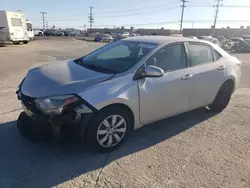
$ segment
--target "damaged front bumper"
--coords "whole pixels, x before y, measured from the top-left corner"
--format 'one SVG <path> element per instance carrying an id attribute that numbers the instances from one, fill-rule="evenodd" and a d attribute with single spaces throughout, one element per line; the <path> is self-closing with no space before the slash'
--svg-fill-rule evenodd
<path id="1" fill-rule="evenodd" d="M 61 114 L 55 115 L 44 114 L 40 109 L 36 107 L 35 102 L 35 98 L 23 95 L 19 91 L 18 95 L 18 99 L 22 101 L 21 102 L 24 110 L 20 115 L 17 122 L 18 129 L 23 136 L 33 142 L 48 141 L 53 141 L 60 142 L 66 138 L 73 139 L 77 138 L 83 140 L 87 126 L 91 123 L 97 111 L 92 107 L 92 113 L 82 113 L 82 106 L 86 105 L 85 101 L 81 100 L 69 105 L 65 111 Z"/>

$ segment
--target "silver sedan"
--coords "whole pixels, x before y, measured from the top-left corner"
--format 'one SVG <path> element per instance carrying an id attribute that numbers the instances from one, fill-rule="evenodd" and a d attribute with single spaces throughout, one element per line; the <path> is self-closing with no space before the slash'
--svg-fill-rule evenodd
<path id="1" fill-rule="evenodd" d="M 17 93 L 19 99 L 22 103 L 24 110 L 20 115 L 18 121 L 18 127 L 21 134 L 33 141 L 44 137 L 61 138 L 64 132 L 75 129 L 75 134 L 87 142 L 90 147 L 106 152 L 113 150 L 120 146 L 132 130 L 136 129 L 153 122 L 201 107 L 209 107 L 211 111 L 219 112 L 225 109 L 229 102 L 232 95 L 239 83 L 241 75 L 241 64 L 239 60 L 212 43 L 187 38 L 148 36 L 144 37 L 135 37 L 121 40 L 107 45 L 81 58 L 63 63 L 47 65 L 30 70 L 20 85 Z"/>

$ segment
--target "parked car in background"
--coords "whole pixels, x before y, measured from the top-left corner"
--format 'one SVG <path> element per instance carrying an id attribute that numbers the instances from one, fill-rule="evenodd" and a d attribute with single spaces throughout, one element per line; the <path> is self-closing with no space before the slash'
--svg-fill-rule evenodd
<path id="1" fill-rule="evenodd" d="M 127 35 L 117 34 L 113 41 L 117 41 L 122 39 L 129 38 L 129 35 Z"/>
<path id="2" fill-rule="evenodd" d="M 64 36 L 64 35 L 63 31 L 51 29 L 49 30 L 45 30 L 44 33 L 45 36 Z"/>
<path id="3" fill-rule="evenodd" d="M 103 34 L 102 37 L 102 42 L 112 42 L 113 41 L 113 37 L 109 34 Z"/>
<path id="4" fill-rule="evenodd" d="M 141 36 L 139 34 L 133 33 L 129 36 L 132 37 Z"/>
<path id="5" fill-rule="evenodd" d="M 35 29 L 34 30 L 34 35 L 37 36 L 43 36 L 44 34 L 43 30 Z"/>
<path id="6" fill-rule="evenodd" d="M 215 44 L 219 45 L 219 41 L 215 38 L 211 37 L 204 37 L 201 39 L 212 43 Z"/>
<path id="7" fill-rule="evenodd" d="M 17 95 L 24 109 L 17 121 L 18 129 L 23 136 L 33 141 L 39 139 L 59 139 L 68 132 L 72 132 L 81 139 L 86 141 L 89 146 L 103 152 L 109 152 L 119 147 L 127 137 L 131 131 L 153 122 L 198 108 L 206 107 L 215 112 L 221 112 L 227 107 L 233 93 L 239 84 L 241 75 L 241 63 L 237 58 L 230 55 L 216 45 L 204 41 L 178 37 L 148 36 L 150 37 L 132 37 L 109 44 L 91 53 L 80 58 L 63 63 L 51 64 L 30 70 L 18 88 Z"/>
<path id="8" fill-rule="evenodd" d="M 101 34 L 97 34 L 94 39 L 95 42 L 101 42 L 102 40 L 102 35 Z"/>
<path id="9" fill-rule="evenodd" d="M 174 37 L 183 37 L 183 35 L 181 34 L 172 34 L 169 36 Z"/>
<path id="10" fill-rule="evenodd" d="M 239 51 L 250 52 L 250 44 L 245 41 L 244 39 L 237 37 L 232 37 L 234 38 L 229 39 L 234 42 L 233 49 L 231 50 Z"/>
<path id="11" fill-rule="evenodd" d="M 73 36 L 71 31 L 62 31 L 64 34 L 64 36 Z"/>
<path id="12" fill-rule="evenodd" d="M 187 36 L 187 38 L 195 39 L 199 39 L 197 37 L 193 36 Z"/>
<path id="13" fill-rule="evenodd" d="M 227 38 L 224 36 L 217 36 L 219 37 L 215 37 L 217 38 L 219 42 L 226 42 Z"/>
<path id="14" fill-rule="evenodd" d="M 44 33 L 45 36 L 55 36 L 55 30 L 45 30 Z"/>
<path id="15" fill-rule="evenodd" d="M 243 35 L 243 37 L 242 37 L 245 42 L 250 43 L 250 35 Z"/>
<path id="16" fill-rule="evenodd" d="M 109 34 L 101 34 L 103 35 L 100 34 L 98 35 L 96 35 L 94 39 L 95 42 L 112 42 L 113 41 L 113 37 Z"/>

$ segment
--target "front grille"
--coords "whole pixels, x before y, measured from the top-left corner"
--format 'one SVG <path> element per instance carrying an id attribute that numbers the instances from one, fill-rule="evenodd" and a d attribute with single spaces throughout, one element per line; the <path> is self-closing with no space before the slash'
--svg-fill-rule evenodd
<path id="1" fill-rule="evenodd" d="M 34 98 L 27 96 L 23 94 L 21 94 L 21 100 L 22 102 L 28 110 L 32 111 L 34 114 L 41 114 L 41 110 L 37 108 L 36 104 L 35 103 L 35 99 L 37 98 Z"/>

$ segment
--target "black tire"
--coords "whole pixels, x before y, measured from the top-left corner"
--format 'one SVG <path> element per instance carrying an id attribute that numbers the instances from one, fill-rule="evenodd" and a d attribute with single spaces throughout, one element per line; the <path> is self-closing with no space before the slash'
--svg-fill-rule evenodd
<path id="1" fill-rule="evenodd" d="M 92 149 L 97 150 L 101 152 L 110 152 L 114 150 L 120 146 L 124 141 L 128 135 L 131 131 L 133 126 L 133 123 L 130 111 L 127 109 L 123 107 L 117 106 L 111 106 L 106 108 L 105 108 L 99 112 L 98 112 L 97 116 L 94 121 L 89 127 L 86 133 L 86 141 L 88 146 Z M 124 133 L 119 133 L 121 140 L 118 143 L 114 136 L 116 134 L 117 137 L 117 132 L 114 131 L 114 133 L 109 133 L 110 135 L 107 138 L 107 133 L 98 136 L 98 128 L 102 126 L 102 122 L 107 118 L 108 118 L 113 115 L 119 115 L 117 116 L 117 120 L 118 122 L 122 119 L 118 119 L 118 118 L 122 117 L 125 121 L 125 124 L 122 124 L 121 127 L 126 127 L 126 131 Z M 111 135 L 112 138 L 114 142 L 117 142 L 115 145 L 105 147 L 103 146 L 99 143 L 104 137 L 106 137 L 106 141 L 104 143 L 108 145 L 108 144 L 110 136 Z M 112 116 L 110 121 L 110 119 L 108 119 L 109 123 L 111 123 L 112 125 Z M 102 136 L 103 136 L 100 141 L 97 140 Z M 123 134 L 123 136 L 120 136 L 121 134 Z"/>
<path id="2" fill-rule="evenodd" d="M 35 133 L 34 135 L 34 130 L 32 125 L 31 125 L 29 117 L 27 116 L 25 112 L 21 112 L 21 113 L 18 118 L 17 122 L 17 126 L 18 130 L 23 138 L 24 138 L 30 141 L 35 143 L 39 142 L 39 139 Z"/>
<path id="3" fill-rule="evenodd" d="M 23 41 L 24 44 L 28 44 L 30 42 L 28 41 Z"/>
<path id="4" fill-rule="evenodd" d="M 228 105 L 230 101 L 234 86 L 234 85 L 233 81 L 229 80 L 224 83 L 223 84 L 219 90 L 213 102 L 209 107 L 210 110 L 216 112 L 220 112 L 224 110 Z"/>

